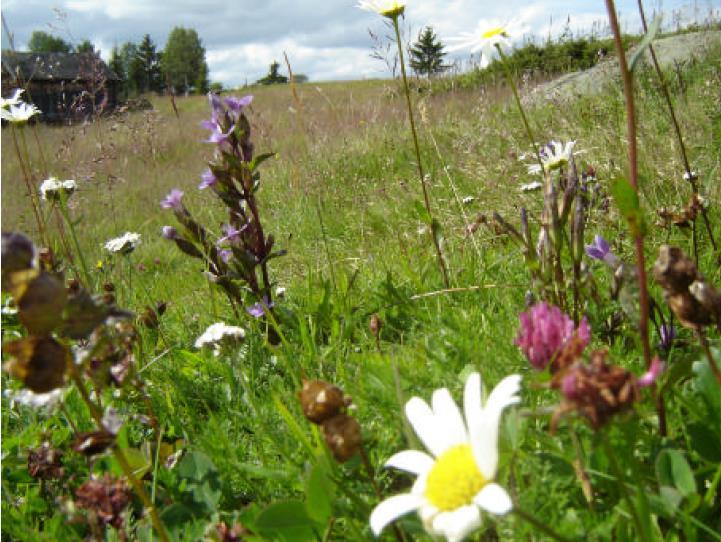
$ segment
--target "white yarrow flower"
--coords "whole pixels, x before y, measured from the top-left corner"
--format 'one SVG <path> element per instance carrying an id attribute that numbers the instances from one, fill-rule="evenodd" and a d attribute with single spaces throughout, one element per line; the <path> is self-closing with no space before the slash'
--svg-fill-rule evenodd
<path id="1" fill-rule="evenodd" d="M 521 37 L 525 31 L 525 27 L 520 21 L 503 24 L 481 20 L 475 31 L 462 33 L 458 36 L 446 38 L 447 42 L 456 44 L 449 46 L 448 51 L 454 51 L 462 49 L 470 49 L 471 54 L 481 52 L 480 68 L 486 68 L 497 55 L 496 45 L 505 52 L 512 47 L 512 39 Z"/>
<path id="2" fill-rule="evenodd" d="M 0 118 L 9 122 L 17 124 L 23 123 L 27 121 L 32 117 L 41 113 L 41 111 L 33 105 L 21 101 L 16 104 L 10 104 L 8 109 L 0 108 Z"/>
<path id="3" fill-rule="evenodd" d="M 549 143 L 540 149 L 540 155 L 543 168 L 548 172 L 559 169 L 567 165 L 571 159 L 576 141 L 569 141 L 565 144 L 554 140 Z M 538 174 L 542 173 L 540 164 L 536 163 L 528 166 L 528 172 L 531 174 Z"/>
<path id="4" fill-rule="evenodd" d="M 391 0 L 359 0 L 357 7 L 364 10 L 374 12 L 389 18 L 395 18 L 402 14 L 403 14 L 407 2 Z"/>
<path id="5" fill-rule="evenodd" d="M 230 326 L 222 322 L 218 322 L 209 326 L 206 330 L 195 342 L 195 348 L 201 348 L 208 347 L 213 348 L 215 356 L 220 355 L 224 346 L 230 345 L 242 341 L 245 337 L 245 330 L 237 326 Z"/>
<path id="6" fill-rule="evenodd" d="M 498 433 L 501 414 L 506 407 L 519 402 L 521 375 L 512 375 L 505 378 L 494 388 L 484 406 L 481 397 L 481 376 L 473 372 L 465 382 L 463 415 L 445 387 L 435 391 L 430 405 L 416 396 L 409 400 L 405 408 L 407 418 L 430 454 L 415 450 L 407 450 L 396 454 L 387 461 L 385 466 L 397 468 L 416 475 L 417 479 L 409 492 L 388 498 L 376 506 L 370 516 L 371 529 L 376 536 L 390 523 L 408 513 L 416 511 L 429 535 L 445 537 L 448 542 L 459 542 L 481 525 L 481 509 L 496 515 L 504 515 L 512 509 L 512 502 L 506 490 L 494 482 L 498 463 Z"/>
<path id="7" fill-rule="evenodd" d="M 24 93 L 24 89 L 16 88 L 13 94 L 10 98 L 0 98 L 0 108 L 7 108 L 12 105 L 18 105 L 21 101 L 20 96 Z"/>
<path id="8" fill-rule="evenodd" d="M 127 254 L 131 253 L 140 243 L 140 234 L 131 232 L 127 232 L 119 237 L 107 241 L 104 246 L 106 250 L 112 253 Z"/>
<path id="9" fill-rule="evenodd" d="M 77 184 L 75 180 L 67 180 L 61 181 L 54 177 L 50 177 L 42 182 L 39 189 L 42 199 L 55 201 L 59 200 L 62 192 L 64 192 L 66 198 L 73 193 L 77 188 Z"/>
<path id="10" fill-rule="evenodd" d="M 462 199 L 462 203 L 465 205 L 468 205 L 474 202 L 476 198 L 473 196 L 467 196 Z"/>
<path id="11" fill-rule="evenodd" d="M 539 181 L 535 181 L 533 182 L 521 185 L 520 190 L 523 192 L 528 192 L 535 191 L 543 187 L 543 183 Z"/>

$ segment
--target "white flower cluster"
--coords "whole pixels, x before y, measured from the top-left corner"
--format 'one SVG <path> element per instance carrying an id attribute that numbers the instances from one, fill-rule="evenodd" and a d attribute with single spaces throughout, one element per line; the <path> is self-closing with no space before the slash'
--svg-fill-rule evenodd
<path id="1" fill-rule="evenodd" d="M 127 232 L 119 237 L 107 241 L 104 246 L 107 251 L 118 254 L 128 254 L 135 250 L 135 248 L 141 243 L 140 234 L 131 232 Z"/>
<path id="2" fill-rule="evenodd" d="M 77 189 L 77 184 L 75 180 L 65 180 L 61 181 L 54 177 L 50 177 L 42 182 L 39 189 L 40 193 L 42 199 L 48 201 L 58 201 L 63 193 L 66 198 L 69 196 Z"/>
<path id="3" fill-rule="evenodd" d="M 195 342 L 195 348 L 201 348 L 208 347 L 213 349 L 216 356 L 220 355 L 224 346 L 228 346 L 242 341 L 245 337 L 245 330 L 237 326 L 230 326 L 222 322 L 218 322 L 209 326 L 206 330 Z"/>
<path id="4" fill-rule="evenodd" d="M 0 101 L 0 119 L 16 124 L 20 124 L 26 122 L 32 117 L 42 112 L 33 105 L 22 101 L 20 98 L 24 91 L 23 89 L 16 89 L 10 98 L 2 98 Z"/>
<path id="5" fill-rule="evenodd" d="M 4 392 L 4 396 L 9 400 L 12 405 L 14 403 L 36 409 L 43 409 L 52 410 L 63 398 L 65 391 L 63 388 L 58 388 L 46 393 L 36 393 L 28 389 L 23 389 L 15 391 L 7 388 Z"/>

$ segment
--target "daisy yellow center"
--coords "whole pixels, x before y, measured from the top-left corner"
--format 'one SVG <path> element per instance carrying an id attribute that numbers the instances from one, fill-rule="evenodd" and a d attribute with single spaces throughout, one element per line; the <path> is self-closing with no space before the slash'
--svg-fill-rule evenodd
<path id="1" fill-rule="evenodd" d="M 438 457 L 428 475 L 425 492 L 425 496 L 431 504 L 442 511 L 449 511 L 471 503 L 475 497 L 487 482 L 477 467 L 470 445 L 462 444 L 450 448 Z"/>
<path id="2" fill-rule="evenodd" d="M 483 39 L 487 39 L 500 35 L 505 35 L 505 33 L 504 29 L 500 27 L 496 27 L 489 30 L 483 33 L 482 36 Z"/>
<path id="3" fill-rule="evenodd" d="M 380 11 L 381 15 L 392 18 L 398 16 L 403 13 L 405 7 L 404 3 L 394 2 Z"/>

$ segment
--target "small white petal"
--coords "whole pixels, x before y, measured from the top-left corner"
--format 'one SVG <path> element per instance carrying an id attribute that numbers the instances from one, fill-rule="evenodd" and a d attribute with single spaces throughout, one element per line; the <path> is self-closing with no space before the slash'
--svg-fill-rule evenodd
<path id="1" fill-rule="evenodd" d="M 437 533 L 446 537 L 448 542 L 460 542 L 467 536 L 479 527 L 481 523 L 480 511 L 476 505 L 466 505 L 449 512 L 443 512 L 438 514 L 433 521 L 433 530 Z"/>
<path id="2" fill-rule="evenodd" d="M 479 373 L 473 372 L 467 378 L 464 389 L 464 414 L 467 426 L 469 429 L 478 425 L 482 412 L 481 387 L 481 377 Z"/>
<path id="3" fill-rule="evenodd" d="M 490 483 L 485 485 L 478 495 L 474 498 L 474 502 L 479 506 L 485 510 L 496 515 L 503 515 L 509 512 L 512 508 L 512 502 L 506 490 L 496 483 Z"/>
<path id="4" fill-rule="evenodd" d="M 436 457 L 449 447 L 445 439 L 445 433 L 430 407 L 426 402 L 417 397 L 413 397 L 407 402 L 405 407 L 406 415 L 414 430 L 427 449 Z"/>
<path id="5" fill-rule="evenodd" d="M 418 495 L 408 494 L 402 494 L 388 498 L 377 505 L 372 512 L 370 518 L 370 525 L 373 532 L 377 537 L 380 534 L 384 527 L 396 519 L 408 513 L 416 510 L 420 508 L 424 502 L 424 498 Z"/>
<path id="6" fill-rule="evenodd" d="M 418 475 L 424 474 L 432 468 L 434 461 L 432 457 L 425 453 L 417 450 L 405 450 L 394 455 L 385 463 L 385 467 L 390 467 L 406 471 Z"/>
<path id="7" fill-rule="evenodd" d="M 460 411 L 447 388 L 442 388 L 437 390 L 433 393 L 432 400 L 433 411 L 436 419 L 440 424 L 444 432 L 447 448 L 455 445 L 467 443 L 468 439 L 467 430 Z"/>

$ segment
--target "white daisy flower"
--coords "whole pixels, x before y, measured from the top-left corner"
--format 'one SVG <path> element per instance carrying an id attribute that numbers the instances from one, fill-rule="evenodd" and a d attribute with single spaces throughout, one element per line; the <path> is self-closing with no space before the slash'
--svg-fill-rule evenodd
<path id="1" fill-rule="evenodd" d="M 220 355 L 224 346 L 240 342 L 245 338 L 245 329 L 235 326 L 230 326 L 222 322 L 218 322 L 209 326 L 206 330 L 195 342 L 195 348 L 212 347 L 216 356 Z"/>
<path id="2" fill-rule="evenodd" d="M 377 13 L 385 17 L 392 18 L 396 18 L 402 14 L 403 14 L 407 2 L 391 0 L 359 0 L 358 4 L 355 6 L 361 9 Z"/>
<path id="3" fill-rule="evenodd" d="M 13 95 L 9 98 L 0 98 L 0 108 L 7 108 L 12 105 L 18 105 L 21 101 L 20 96 L 24 93 L 24 89 L 19 88 L 14 91 Z"/>
<path id="4" fill-rule="evenodd" d="M 42 182 L 39 189 L 42 199 L 56 201 L 60 199 L 61 192 L 64 192 L 65 196 L 67 197 L 73 193 L 77 189 L 77 184 L 75 180 L 67 180 L 61 181 L 54 177 L 50 177 Z"/>
<path id="5" fill-rule="evenodd" d="M 107 241 L 104 246 L 106 250 L 112 253 L 127 254 L 131 253 L 141 243 L 140 234 L 131 232 L 127 232 L 119 237 Z"/>
<path id="6" fill-rule="evenodd" d="M 467 196 L 462 199 L 462 203 L 466 205 L 468 205 L 474 202 L 476 198 L 473 196 Z"/>
<path id="7" fill-rule="evenodd" d="M 520 190 L 523 192 L 528 192 L 535 191 L 543 187 L 543 183 L 539 181 L 535 181 L 533 182 L 521 185 Z"/>
<path id="8" fill-rule="evenodd" d="M 10 104 L 8 109 L 0 108 L 0 118 L 9 122 L 17 124 L 23 123 L 27 121 L 32 117 L 41 113 L 41 111 L 33 105 L 20 101 L 16 104 Z"/>
<path id="9" fill-rule="evenodd" d="M 414 397 L 407 403 L 405 409 L 408 420 L 431 455 L 418 450 L 408 450 L 395 454 L 385 464 L 414 474 L 417 478 L 410 492 L 390 497 L 376 506 L 370 516 L 371 529 L 376 536 L 391 522 L 408 513 L 416 511 L 429 535 L 445 537 L 448 542 L 459 542 L 481 525 L 480 509 L 501 516 L 512 510 L 512 502 L 506 490 L 494 482 L 498 461 L 498 434 L 500 417 L 504 408 L 519 402 L 521 375 L 512 375 L 505 378 L 494 388 L 484 407 L 481 397 L 481 376 L 473 372 L 466 381 L 464 393 L 463 416 L 446 388 L 434 391 L 430 406 L 420 398 Z"/>
<path id="10" fill-rule="evenodd" d="M 448 48 L 450 52 L 462 49 L 470 49 L 471 53 L 481 52 L 480 68 L 486 68 L 497 55 L 496 45 L 505 51 L 512 48 L 512 38 L 521 37 L 525 31 L 525 26 L 519 21 L 503 24 L 480 20 L 476 30 L 472 32 L 465 32 L 455 37 L 448 37 L 447 42 L 456 44 Z"/>
<path id="11" fill-rule="evenodd" d="M 540 153 L 541 161 L 545 170 L 549 172 L 560 168 L 566 166 L 569 162 L 573 154 L 573 150 L 576 143 L 575 141 L 569 141 L 565 144 L 554 140 L 541 148 Z M 531 174 L 541 174 L 541 165 L 536 163 L 528 166 L 528 172 Z"/>

